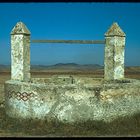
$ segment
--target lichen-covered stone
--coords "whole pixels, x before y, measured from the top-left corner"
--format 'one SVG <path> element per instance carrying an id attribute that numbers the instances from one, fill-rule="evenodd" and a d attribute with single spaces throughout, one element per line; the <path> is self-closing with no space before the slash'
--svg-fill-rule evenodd
<path id="1" fill-rule="evenodd" d="M 11 79 L 15 80 L 24 81 L 29 81 L 30 79 L 30 33 L 26 26 L 21 22 L 19 22 L 14 28 L 11 33 Z"/>
<path id="2" fill-rule="evenodd" d="M 11 33 L 11 35 L 19 34 L 30 35 L 31 33 L 30 32 L 24 23 L 20 22 L 18 22 L 12 30 Z"/>
<path id="3" fill-rule="evenodd" d="M 125 37 L 126 36 L 122 29 L 119 27 L 118 23 L 114 22 L 105 34 L 106 37 L 111 36 L 118 36 Z"/>
<path id="4" fill-rule="evenodd" d="M 55 76 L 55 81 L 51 81 L 44 83 L 36 79 L 35 81 L 39 81 L 34 83 L 34 81 L 30 82 L 23 82 L 12 80 L 6 81 L 5 85 L 5 89 L 6 111 L 7 115 L 14 118 L 37 118 L 42 119 L 49 118 L 53 118 L 63 122 L 71 122 L 91 120 L 96 120 L 111 121 L 115 119 L 120 116 L 131 115 L 140 111 L 140 81 L 138 80 L 126 80 L 126 82 L 116 81 L 109 83 L 105 83 L 100 81 L 100 85 L 96 85 L 92 84 L 86 82 L 86 84 L 82 85 L 83 79 L 81 80 L 74 77 L 75 83 L 65 83 L 57 82 L 57 80 L 60 81 L 60 78 L 58 76 L 58 80 Z M 90 82 L 92 78 L 88 78 Z M 61 78 L 62 82 L 63 80 L 62 76 Z M 52 83 L 56 81 L 57 83 Z M 44 80 L 45 82 L 45 77 Z"/>
<path id="5" fill-rule="evenodd" d="M 104 68 L 104 78 L 107 80 L 119 79 L 123 79 L 124 77 L 124 58 L 125 50 L 124 52 L 125 42 L 125 34 L 118 25 L 117 23 L 114 23 L 110 28 L 105 35 L 105 51 Z"/>

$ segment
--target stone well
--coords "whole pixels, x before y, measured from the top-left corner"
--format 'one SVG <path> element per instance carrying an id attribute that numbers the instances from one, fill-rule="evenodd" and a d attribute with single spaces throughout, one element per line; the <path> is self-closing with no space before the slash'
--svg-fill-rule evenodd
<path id="1" fill-rule="evenodd" d="M 92 120 L 97 120 L 110 121 L 121 116 L 132 115 L 136 113 L 140 112 L 140 80 L 130 79 L 126 79 L 124 76 L 124 55 L 125 35 L 116 22 L 114 23 L 105 35 L 106 39 L 105 50 L 105 76 L 103 79 L 97 78 L 90 78 L 86 77 L 55 75 L 48 78 L 31 78 L 30 73 L 30 32 L 25 25 L 20 21 L 13 29 L 11 33 L 11 80 L 5 82 L 5 106 L 7 115 L 13 118 L 34 118 L 45 119 L 52 118 L 57 119 L 64 122 L 70 122 Z"/>
<path id="2" fill-rule="evenodd" d="M 140 80 L 125 79 L 127 80 L 107 82 L 102 79 L 87 78 L 73 77 L 68 76 L 66 77 L 53 76 L 50 78 L 35 78 L 28 82 L 21 82 L 13 80 L 6 81 L 5 85 L 6 111 L 7 115 L 11 117 L 18 118 L 35 118 L 44 119 L 48 117 L 55 118 L 61 121 L 74 122 L 74 121 L 99 120 L 110 121 L 120 116 L 131 115 L 140 111 Z"/>

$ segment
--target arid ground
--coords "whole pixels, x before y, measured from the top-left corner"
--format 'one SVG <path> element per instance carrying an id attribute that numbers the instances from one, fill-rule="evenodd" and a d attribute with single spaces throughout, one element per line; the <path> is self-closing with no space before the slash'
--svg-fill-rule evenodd
<path id="1" fill-rule="evenodd" d="M 54 137 L 58 136 L 62 137 L 63 136 L 70 137 L 74 136 L 79 137 L 85 137 L 91 136 L 89 137 L 100 136 L 140 136 L 140 112 L 130 117 L 126 117 L 120 118 L 109 123 L 106 123 L 101 121 L 97 122 L 97 121 L 93 122 L 87 121 L 89 122 L 83 122 L 72 124 L 65 124 L 58 122 L 51 120 L 53 121 L 49 121 L 31 120 L 33 119 L 27 120 L 17 120 L 9 118 L 5 115 L 4 101 L 4 90 L 3 92 L 4 82 L 9 79 L 10 79 L 10 72 L 8 71 L 1 71 L 0 74 L 0 94 L 1 99 L 0 100 L 0 104 L 0 136 L 2 137 L 6 137 L 10 136 L 15 137 L 37 136 Z M 38 70 L 32 69 L 31 73 L 32 77 L 47 77 L 56 74 L 77 75 L 85 77 L 90 77 L 103 78 L 103 70 L 102 68 L 100 69 L 91 70 L 87 70 L 79 71 L 81 70 L 73 71 L 75 70 L 70 71 L 62 70 L 51 70 L 51 69 L 46 71 L 44 70 Z M 125 70 L 125 77 L 127 78 L 140 79 L 140 67 L 126 67 Z"/>

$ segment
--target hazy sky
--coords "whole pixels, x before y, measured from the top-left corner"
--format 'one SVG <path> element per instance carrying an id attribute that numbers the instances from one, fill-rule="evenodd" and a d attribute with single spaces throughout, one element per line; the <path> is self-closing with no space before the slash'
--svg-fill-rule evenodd
<path id="1" fill-rule="evenodd" d="M 112 24 L 114 22 L 118 22 L 119 25 L 126 34 L 125 59 L 125 65 L 140 65 L 140 3 L 90 3 L 77 3 L 0 3 L 0 64 L 11 64 L 10 51 L 10 32 L 17 22 L 21 21 L 27 26 L 31 33 L 31 40 L 36 39 L 49 39 L 84 40 L 104 40 L 104 34 Z M 42 64 L 49 65 L 59 63 L 68 63 L 91 64 L 99 64 L 103 65 L 104 61 L 104 45 L 90 45 L 82 44 L 84 45 L 70 44 L 35 44 L 31 43 L 31 64 Z"/>

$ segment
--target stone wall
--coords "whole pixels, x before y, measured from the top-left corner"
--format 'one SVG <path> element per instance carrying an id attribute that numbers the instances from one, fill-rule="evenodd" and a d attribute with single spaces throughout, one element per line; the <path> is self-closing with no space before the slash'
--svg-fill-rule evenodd
<path id="1" fill-rule="evenodd" d="M 87 120 L 99 120 L 110 121 L 120 116 L 131 115 L 140 111 L 140 81 L 135 80 L 130 82 L 130 81 L 123 83 L 105 83 L 101 81 L 100 85 L 96 85 L 87 84 L 83 86 L 76 78 L 73 79 L 78 82 L 72 84 L 66 83 L 68 84 L 55 84 L 50 82 L 49 84 L 41 83 L 37 83 L 29 82 L 31 83 L 12 81 L 14 80 L 7 81 L 5 85 L 6 101 L 6 111 L 9 116 L 19 118 L 37 118 L 41 119 L 50 118 L 54 118 L 64 122 L 86 121 Z"/>

